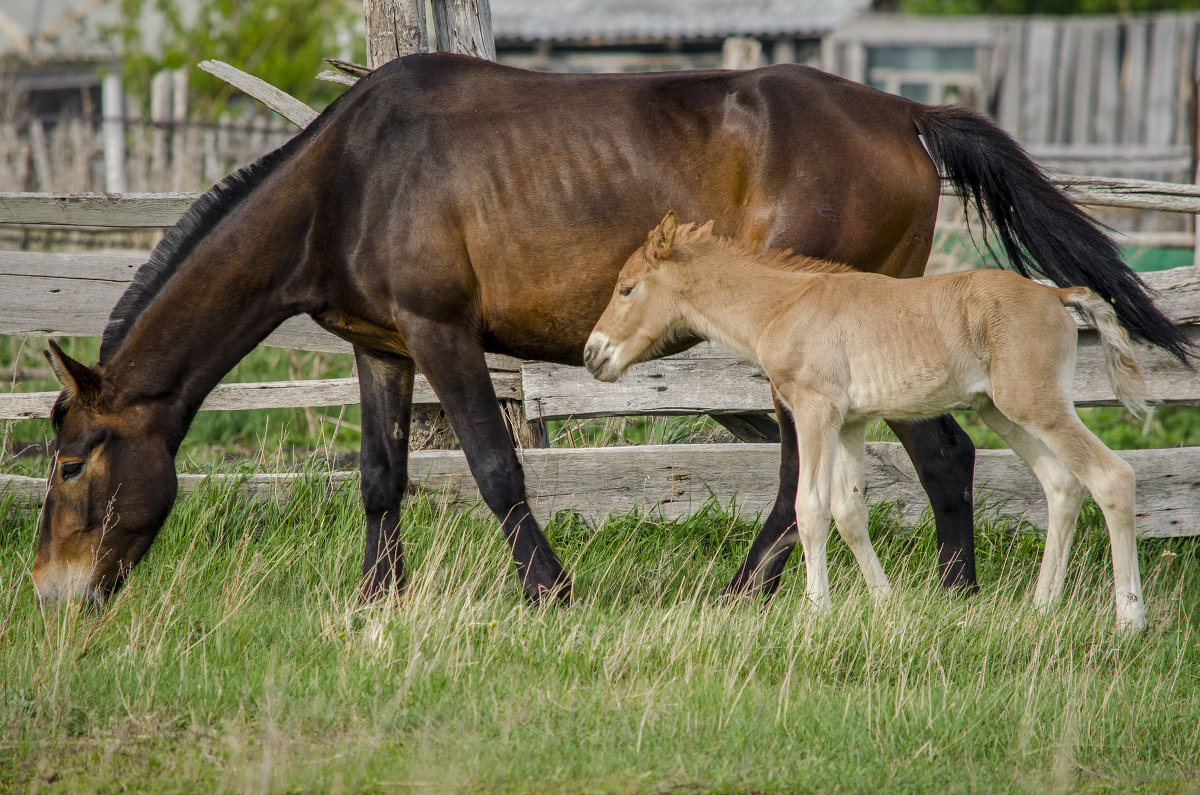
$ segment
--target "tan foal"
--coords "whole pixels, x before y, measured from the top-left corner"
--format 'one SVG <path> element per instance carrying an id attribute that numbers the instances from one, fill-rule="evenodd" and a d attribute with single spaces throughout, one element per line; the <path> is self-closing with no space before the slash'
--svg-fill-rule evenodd
<path id="1" fill-rule="evenodd" d="M 1134 530 L 1134 476 L 1130 467 L 1081 423 L 1071 402 L 1077 330 L 1067 305 L 1091 315 L 1100 333 L 1108 375 L 1118 398 L 1135 413 L 1146 409 L 1146 389 L 1131 346 L 1110 305 L 1086 287 L 1045 287 L 1006 270 L 982 270 L 911 279 L 895 279 L 781 251 L 763 252 L 711 233 L 712 221 L 699 229 L 669 214 L 625 264 L 611 299 L 587 342 L 584 362 L 596 379 L 613 382 L 632 364 L 652 358 L 676 338 L 700 335 L 758 361 L 795 421 L 800 457 L 796 532 L 803 548 L 807 572 L 806 595 L 819 606 L 830 606 L 826 551 L 830 515 L 855 556 L 873 593 L 883 597 L 892 591 L 868 537 L 863 488 L 863 454 L 866 425 L 873 418 L 914 419 L 972 407 L 1034 471 L 1048 499 L 1050 526 L 1033 602 L 1044 609 L 1060 601 L 1073 534 L 1086 486 L 1101 508 L 1110 532 L 1118 626 L 1138 632 L 1146 626 Z M 779 543 L 795 544 L 795 535 Z"/>

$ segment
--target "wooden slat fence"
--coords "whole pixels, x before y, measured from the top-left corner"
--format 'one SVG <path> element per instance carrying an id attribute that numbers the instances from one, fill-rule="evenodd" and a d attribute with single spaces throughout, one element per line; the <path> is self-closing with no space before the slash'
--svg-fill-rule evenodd
<path id="1" fill-rule="evenodd" d="M 1193 175 L 1194 85 L 1200 74 L 1200 13 L 1188 11 L 1102 16 L 907 17 L 888 14 L 868 14 L 851 21 L 823 41 L 822 67 L 857 81 L 872 82 L 896 92 L 900 81 L 931 86 L 927 102 L 958 100 L 972 102 L 1020 140 L 1042 164 L 1071 173 L 1095 173 L 1190 181 Z M 954 70 L 909 71 L 889 76 L 887 65 L 876 64 L 875 54 L 903 46 L 930 48 L 969 48 L 975 52 L 975 64 Z M 951 95 L 940 91 L 942 84 L 954 86 Z"/>
<path id="2" fill-rule="evenodd" d="M 520 451 L 535 511 L 542 519 L 560 510 L 576 510 L 593 519 L 637 508 L 673 517 L 693 511 L 713 498 L 752 514 L 770 507 L 778 480 L 777 446 L 757 444 L 694 444 L 580 449 L 527 449 Z M 715 346 L 704 345 L 678 356 L 637 366 L 618 384 L 598 384 L 581 369 L 492 357 L 493 381 L 500 398 L 523 401 L 530 420 L 630 415 L 768 412 L 771 408 L 766 378 L 749 363 Z M 137 254 L 49 254 L 0 251 L 0 335 L 98 336 L 109 311 L 145 257 Z M 0 223 L 148 227 L 172 224 L 195 196 L 187 194 L 144 194 L 129 196 L 0 194 Z M 1122 452 L 1139 476 L 1139 529 L 1146 536 L 1200 535 L 1200 448 Z M 220 386 L 206 401 L 203 410 L 322 406 L 356 403 L 358 396 L 355 378 Z M 1039 524 L 1046 520 L 1040 489 L 1024 465 L 1010 451 L 979 451 L 975 478 L 978 497 Z M 1195 186 L 1072 177 L 1063 182 L 1081 201 L 1112 206 L 1138 205 L 1181 212 L 1200 212 L 1200 191 Z M 914 522 L 928 505 L 911 466 L 898 444 L 869 445 L 867 482 L 870 500 L 894 502 L 903 519 Z M 1159 293 L 1162 309 L 1200 343 L 1200 269 L 1190 267 L 1144 275 Z M 441 490 L 449 499 L 479 500 L 460 451 L 422 451 L 410 457 L 411 480 Z M 1154 350 L 1142 356 L 1152 393 L 1169 405 L 1200 405 L 1200 376 Z M 1078 405 L 1116 405 L 1101 369 L 1093 332 L 1082 328 L 1075 396 Z M 350 347 L 304 318 L 294 318 L 274 333 L 264 344 L 308 350 L 347 352 Z M 46 417 L 55 393 L 0 394 L 0 421 Z M 37 503 L 45 488 L 42 480 L 0 474 L 0 492 Z M 264 474 L 237 478 L 248 492 L 266 493 L 283 487 L 299 475 Z M 433 405 L 437 398 L 419 377 L 415 401 Z M 184 491 L 198 487 L 205 478 L 187 475 L 180 479 Z M 336 472 L 328 482 L 335 487 L 353 476 Z"/>

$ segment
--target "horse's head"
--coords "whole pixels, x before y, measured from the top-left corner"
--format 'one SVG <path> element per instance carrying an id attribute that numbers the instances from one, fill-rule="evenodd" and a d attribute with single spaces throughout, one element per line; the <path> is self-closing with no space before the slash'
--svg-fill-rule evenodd
<path id="1" fill-rule="evenodd" d="M 172 454 L 166 441 L 152 430 L 148 406 L 118 405 L 106 394 L 104 374 L 99 367 L 88 367 L 72 359 L 52 343 L 46 356 L 63 388 L 52 415 L 56 431 L 55 453 L 42 514 L 40 536 L 32 572 L 37 595 L 43 602 L 75 597 L 95 602 L 103 601 L 119 587 L 124 577 L 146 552 L 173 504 L 177 487 Z"/>
<path id="2" fill-rule="evenodd" d="M 682 318 L 677 298 L 679 271 L 667 266 L 677 262 L 676 237 L 681 235 L 691 241 L 708 237 L 711 233 L 712 221 L 696 230 L 691 224 L 680 226 L 674 212 L 669 212 L 660 224 L 651 231 L 645 244 L 631 255 L 621 269 L 612 297 L 589 337 L 584 354 L 585 367 L 600 381 L 616 381 L 631 364 L 650 359 L 679 336 L 690 332 L 679 324 Z"/>

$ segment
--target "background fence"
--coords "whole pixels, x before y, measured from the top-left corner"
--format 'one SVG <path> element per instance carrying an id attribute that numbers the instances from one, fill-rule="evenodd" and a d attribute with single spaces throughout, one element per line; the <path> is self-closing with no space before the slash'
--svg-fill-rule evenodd
<path id="1" fill-rule="evenodd" d="M 637 508 L 673 517 L 693 511 L 713 498 L 751 513 L 767 508 L 776 494 L 778 461 L 776 444 L 665 445 L 577 449 L 521 449 L 533 509 L 542 518 L 562 510 L 576 510 L 593 519 Z M 656 414 L 768 413 L 772 408 L 766 379 L 752 364 L 715 346 L 705 345 L 677 356 L 637 366 L 618 384 L 600 384 L 578 368 L 492 356 L 493 381 L 501 400 L 522 402 L 529 420 Z M 0 335 L 99 336 L 111 308 L 145 258 L 145 254 L 0 252 Z M 0 194 L 0 223 L 139 228 L 170 226 L 194 199 L 194 195 L 148 194 L 119 196 L 23 194 Z M 1139 531 L 1156 536 L 1200 534 L 1200 448 L 1121 452 L 1139 476 Z M 324 406 L 357 403 L 356 379 L 339 379 L 222 385 L 210 395 L 202 410 Z M 1003 504 L 1003 510 L 1044 524 L 1045 511 L 1036 479 L 1010 451 L 980 450 L 976 468 L 977 500 Z M 898 444 L 876 443 L 868 446 L 868 496 L 872 502 L 893 501 L 906 522 L 917 519 L 928 503 L 908 459 Z M 1111 180 L 1078 180 L 1072 190 L 1086 202 L 1193 212 L 1200 210 L 1200 191 L 1193 186 Z M 1145 275 L 1148 283 L 1161 293 L 1160 306 L 1200 343 L 1200 269 L 1187 267 Z M 411 481 L 474 503 L 479 497 L 460 451 L 420 451 L 410 457 Z M 1200 376 L 1154 350 L 1143 350 L 1142 360 L 1152 395 L 1169 405 L 1200 405 Z M 1075 396 L 1078 406 L 1117 405 L 1104 378 L 1094 332 L 1082 329 Z M 323 331 L 305 317 L 283 323 L 263 344 L 314 351 L 349 352 L 349 345 Z M 0 421 L 47 417 L 56 393 L 0 393 Z M 42 479 L 0 474 L 0 495 L 13 494 L 21 501 L 37 503 L 46 488 Z M 296 475 L 280 473 L 240 477 L 246 490 L 261 493 L 283 487 Z M 436 397 L 419 376 L 414 399 L 420 405 L 436 405 Z M 204 476 L 183 475 L 180 488 L 193 489 Z M 352 472 L 333 473 L 330 484 L 345 482 Z"/>
<path id="2" fill-rule="evenodd" d="M 283 119 L 264 112 L 256 105 L 237 117 L 228 114 L 218 123 L 202 123 L 190 119 L 186 69 L 158 73 L 151 82 L 148 112 L 141 115 L 129 113 L 121 95 L 120 75 L 112 74 L 103 80 L 104 113 L 34 116 L 0 121 L 0 184 L 6 191 L 92 191 L 118 193 L 158 190 L 185 191 L 200 190 L 216 182 L 236 168 L 254 160 L 284 143 L 296 130 Z"/>

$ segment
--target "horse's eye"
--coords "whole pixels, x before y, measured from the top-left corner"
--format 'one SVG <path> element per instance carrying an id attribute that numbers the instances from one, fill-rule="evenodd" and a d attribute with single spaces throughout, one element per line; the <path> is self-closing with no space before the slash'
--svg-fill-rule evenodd
<path id="1" fill-rule="evenodd" d="M 618 294 L 623 297 L 628 297 L 631 293 L 633 289 L 632 285 L 621 284 L 618 289 Z"/>
<path id="2" fill-rule="evenodd" d="M 83 462 L 68 462 L 61 465 L 61 473 L 64 480 L 68 480 L 78 475 L 83 467 Z"/>

